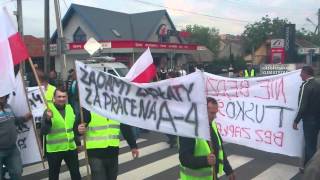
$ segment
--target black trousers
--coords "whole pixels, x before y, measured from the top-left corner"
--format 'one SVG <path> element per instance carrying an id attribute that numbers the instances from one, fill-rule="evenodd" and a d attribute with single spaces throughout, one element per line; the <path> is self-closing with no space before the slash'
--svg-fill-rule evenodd
<path id="1" fill-rule="evenodd" d="M 79 167 L 78 154 L 77 150 L 71 150 L 69 151 L 57 152 L 51 153 L 47 153 L 47 157 L 49 168 L 49 180 L 58 180 L 59 178 L 60 169 L 62 160 L 64 160 L 70 172 L 71 178 L 73 180 L 81 180 L 81 176 L 79 171 Z"/>
<path id="2" fill-rule="evenodd" d="M 117 179 L 118 171 L 118 156 L 113 156 L 115 157 L 96 158 L 98 157 L 89 157 L 89 163 L 91 171 L 92 176 L 92 180 L 115 180 Z"/>
<path id="3" fill-rule="evenodd" d="M 315 121 L 315 119 L 309 119 L 303 121 L 303 127 L 305 143 L 305 152 L 304 167 L 309 160 L 310 160 L 317 150 L 317 146 L 318 136 L 320 128 L 320 123 Z"/>

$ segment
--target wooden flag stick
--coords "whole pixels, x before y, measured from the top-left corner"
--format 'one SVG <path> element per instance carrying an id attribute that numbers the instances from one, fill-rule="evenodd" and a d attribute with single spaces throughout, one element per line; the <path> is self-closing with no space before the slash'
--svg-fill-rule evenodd
<path id="1" fill-rule="evenodd" d="M 37 82 L 37 84 L 40 90 L 40 93 L 45 103 L 46 108 L 48 108 L 48 103 L 45 97 L 43 89 L 41 88 L 41 84 L 38 76 L 33 63 L 32 59 L 29 57 L 29 59 L 28 59 L 32 70 Z"/>
<path id="2" fill-rule="evenodd" d="M 215 152 L 211 141 L 211 137 L 210 135 L 210 140 L 208 141 L 211 152 L 211 153 L 215 154 Z M 213 172 L 213 180 L 216 180 L 216 175 L 215 168 L 216 164 L 214 164 L 212 168 Z M 212 133 L 211 128 L 209 125 L 209 130 L 211 136 Z M 217 162 L 217 161 L 218 160 L 214 161 Z M 217 158 L 219 157 L 214 157 Z"/>
<path id="3" fill-rule="evenodd" d="M 36 81 L 40 91 L 40 93 L 45 104 L 45 107 L 48 108 L 48 103 L 46 99 L 42 88 L 41 89 L 41 84 L 37 73 L 34 66 L 32 59 L 29 56 L 28 60 L 31 67 L 33 73 L 36 79 Z M 43 145 L 42 150 L 44 151 L 45 147 L 45 144 L 44 139 L 46 138 L 43 138 L 42 147 Z M 44 155 L 45 152 L 43 152 Z"/>
<path id="4" fill-rule="evenodd" d="M 39 153 L 40 151 L 41 160 L 43 167 L 43 169 L 45 169 L 45 165 L 43 157 L 43 153 L 40 147 L 40 141 L 36 131 L 36 127 L 34 122 L 32 118 L 32 124 L 34 131 L 34 135 L 35 133 L 36 140 L 38 147 Z M 30 112 L 31 112 L 31 108 L 30 104 L 28 100 L 26 87 L 25 86 L 24 75 L 22 70 L 22 66 L 20 65 L 19 69 L 21 78 L 22 79 L 22 83 L 24 91 L 26 96 L 25 96 L 29 111 Z"/>

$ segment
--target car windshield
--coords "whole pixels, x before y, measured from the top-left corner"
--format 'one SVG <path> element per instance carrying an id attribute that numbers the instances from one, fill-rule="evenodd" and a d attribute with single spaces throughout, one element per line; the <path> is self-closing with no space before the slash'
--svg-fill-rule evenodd
<path id="1" fill-rule="evenodd" d="M 115 68 L 118 73 L 119 73 L 120 77 L 125 77 L 125 76 L 128 72 L 129 71 L 128 68 Z"/>

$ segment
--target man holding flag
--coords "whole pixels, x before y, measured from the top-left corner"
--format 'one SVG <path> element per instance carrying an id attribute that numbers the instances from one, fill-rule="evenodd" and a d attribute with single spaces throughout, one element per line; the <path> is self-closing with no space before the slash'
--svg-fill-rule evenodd
<path id="1" fill-rule="evenodd" d="M 4 164 L 7 166 L 11 179 L 16 180 L 21 179 L 22 171 L 22 163 L 19 150 L 18 150 L 16 145 L 17 135 L 16 126 L 28 120 L 32 117 L 31 113 L 27 113 L 24 117 L 16 117 L 9 105 L 7 103 L 8 94 L 9 94 L 13 91 L 15 87 L 14 66 L 18 64 L 29 57 L 27 50 L 24 44 L 21 39 L 20 34 L 16 30 L 10 18 L 8 13 L 4 7 L 0 7 L 0 12 L 0 75 L 1 73 L 0 80 L 0 147 L 0 176 L 1 174 L 2 165 Z"/>
<path id="2" fill-rule="evenodd" d="M 118 171 L 118 160 L 120 140 L 120 130 L 130 146 L 133 158 L 137 158 L 139 155 L 139 151 L 136 143 L 134 134 L 131 127 L 114 120 L 103 117 L 93 112 L 84 109 L 84 119 L 85 123 L 79 125 L 78 130 L 80 134 L 86 134 L 86 147 L 88 154 L 92 177 L 93 180 L 97 180 L 104 179 L 113 180 L 117 179 Z M 149 47 L 139 58 L 136 62 L 131 68 L 125 78 L 130 81 L 138 83 L 146 83 L 151 81 L 155 77 L 156 73 L 156 68 L 153 62 L 153 60 Z"/>

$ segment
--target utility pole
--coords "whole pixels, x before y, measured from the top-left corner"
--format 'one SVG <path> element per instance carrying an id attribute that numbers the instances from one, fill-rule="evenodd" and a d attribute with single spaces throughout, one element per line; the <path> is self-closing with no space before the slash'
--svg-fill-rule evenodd
<path id="1" fill-rule="evenodd" d="M 16 15 L 18 28 L 18 32 L 19 32 L 22 39 L 23 39 L 24 35 L 23 37 L 24 33 L 23 35 L 23 25 L 22 10 L 22 0 L 17 0 L 17 10 Z M 25 63 L 24 60 L 21 64 L 21 68 L 19 69 L 23 72 L 19 72 L 23 75 L 25 75 Z"/>
<path id="2" fill-rule="evenodd" d="M 62 27 L 61 20 L 60 4 L 59 0 L 54 0 L 55 12 L 56 16 L 57 34 L 58 36 L 57 41 L 57 55 L 56 57 L 58 61 L 59 63 L 60 61 L 61 79 L 64 79 L 66 76 L 66 60 L 65 51 L 64 49 L 65 45 L 63 40 L 63 38 L 64 40 Z"/>
<path id="3" fill-rule="evenodd" d="M 22 0 L 17 0 L 17 19 L 18 27 L 18 31 L 23 38 L 23 26 L 22 11 Z"/>
<path id="4" fill-rule="evenodd" d="M 318 27 L 317 25 L 318 31 L 318 36 L 320 36 L 320 9 L 318 9 Z"/>
<path id="5" fill-rule="evenodd" d="M 49 14 L 49 0 L 45 0 L 44 6 L 44 31 L 45 29 L 44 36 L 44 54 L 45 52 L 44 59 L 44 70 L 45 74 L 48 74 L 50 70 L 51 66 L 50 68 L 50 28 L 49 23 L 50 19 Z"/>

